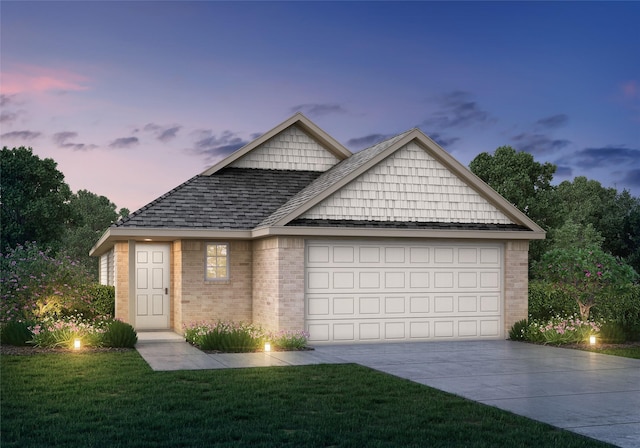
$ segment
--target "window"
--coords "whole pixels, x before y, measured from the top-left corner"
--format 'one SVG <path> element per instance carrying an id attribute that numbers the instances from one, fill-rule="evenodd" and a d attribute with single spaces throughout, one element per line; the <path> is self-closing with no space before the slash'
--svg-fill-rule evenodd
<path id="1" fill-rule="evenodd" d="M 229 257 L 229 243 L 208 243 L 206 247 L 206 267 L 205 280 L 229 280 L 229 275 L 228 263 Z"/>

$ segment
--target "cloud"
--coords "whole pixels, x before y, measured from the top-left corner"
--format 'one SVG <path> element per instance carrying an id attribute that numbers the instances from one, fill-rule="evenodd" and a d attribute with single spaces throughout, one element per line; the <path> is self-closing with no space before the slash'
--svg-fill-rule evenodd
<path id="1" fill-rule="evenodd" d="M 626 172 L 625 176 L 622 178 L 621 183 L 626 185 L 630 185 L 634 187 L 640 187 L 640 168 L 636 168 L 638 169 L 633 169 Z"/>
<path id="2" fill-rule="evenodd" d="M 147 123 L 143 128 L 144 131 L 150 132 L 154 134 L 156 138 L 164 143 L 168 142 L 176 138 L 178 131 L 183 127 L 177 124 L 164 126 L 153 123 Z"/>
<path id="3" fill-rule="evenodd" d="M 0 113 L 0 123 L 11 123 L 17 120 L 18 116 L 18 114 L 13 112 L 4 111 Z"/>
<path id="4" fill-rule="evenodd" d="M 122 138 L 118 138 L 111 142 L 109 145 L 110 148 L 119 149 L 123 149 L 130 148 L 140 143 L 138 137 L 124 137 Z"/>
<path id="5" fill-rule="evenodd" d="M 350 139 L 346 142 L 348 147 L 363 149 L 383 141 L 393 136 L 393 134 L 370 134 L 368 135 L 354 138 Z"/>
<path id="6" fill-rule="evenodd" d="M 590 168 L 617 165 L 637 166 L 640 165 L 640 149 L 633 149 L 624 147 L 623 145 L 617 146 L 612 145 L 598 148 L 588 148 L 575 152 L 571 157 L 575 165 L 581 168 Z"/>
<path id="7" fill-rule="evenodd" d="M 56 133 L 52 136 L 52 140 L 61 148 L 70 149 L 76 151 L 86 151 L 94 149 L 98 147 L 97 145 L 81 143 L 68 142 L 69 139 L 73 139 L 77 137 L 79 133 L 68 131 L 64 131 Z"/>
<path id="8" fill-rule="evenodd" d="M 325 115 L 338 113 L 339 114 L 346 113 L 346 111 L 340 104 L 330 103 L 324 103 L 326 104 L 319 103 L 315 104 L 311 103 L 309 104 L 302 104 L 295 106 L 291 108 L 291 112 L 294 113 L 299 111 L 307 115 L 316 117 Z"/>
<path id="9" fill-rule="evenodd" d="M 228 130 L 223 131 L 218 137 L 209 130 L 196 131 L 201 137 L 195 142 L 194 147 L 188 150 L 190 152 L 199 155 L 205 155 L 209 158 L 216 158 L 220 156 L 226 156 L 249 143 L 244 140 L 235 133 Z"/>
<path id="10" fill-rule="evenodd" d="M 517 149 L 536 155 L 554 153 L 568 146 L 572 142 L 566 139 L 553 139 L 547 135 L 536 133 L 528 133 L 524 132 L 511 138 L 512 141 L 516 142 Z"/>
<path id="11" fill-rule="evenodd" d="M 0 94 L 0 107 L 4 107 L 9 105 L 13 100 L 14 95 Z"/>
<path id="12" fill-rule="evenodd" d="M 555 129 L 564 126 L 568 121 L 568 116 L 565 114 L 557 114 L 551 116 L 540 119 L 535 123 L 537 129 Z"/>
<path id="13" fill-rule="evenodd" d="M 8 95 L 21 93 L 25 92 L 29 93 L 36 92 L 59 91 L 83 91 L 89 88 L 86 84 L 89 80 L 87 77 L 70 71 L 65 69 L 60 69 L 24 64 L 14 64 L 9 71 L 2 71 L 3 92 Z"/>
<path id="14" fill-rule="evenodd" d="M 489 124 L 496 121 L 489 113 L 481 108 L 478 103 L 472 100 L 472 96 L 469 92 L 461 91 L 454 91 L 436 99 L 436 102 L 440 109 L 439 111 L 435 112 L 423 122 L 424 126 L 430 129 L 441 129 L 466 127 L 474 125 Z"/>
<path id="15" fill-rule="evenodd" d="M 66 131 L 62 132 L 59 132 L 54 134 L 52 138 L 53 141 L 59 146 L 61 146 L 65 144 L 67 140 L 77 137 L 79 135 L 75 132 Z"/>
<path id="16" fill-rule="evenodd" d="M 39 132 L 25 130 L 23 131 L 14 131 L 2 134 L 0 136 L 1 139 L 20 140 L 34 140 L 42 134 Z"/>
<path id="17" fill-rule="evenodd" d="M 432 139 L 439 145 L 442 147 L 447 147 L 451 146 L 455 143 L 461 139 L 458 137 L 446 137 L 440 133 L 436 132 L 432 132 L 434 133 L 426 134 Z"/>

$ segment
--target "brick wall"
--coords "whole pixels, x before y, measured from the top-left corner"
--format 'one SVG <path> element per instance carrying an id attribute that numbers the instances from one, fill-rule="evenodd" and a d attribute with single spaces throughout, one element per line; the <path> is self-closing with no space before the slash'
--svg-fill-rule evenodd
<path id="1" fill-rule="evenodd" d="M 528 314 L 528 249 L 529 245 L 528 241 L 508 241 L 505 245 L 505 306 L 504 327 L 505 331 L 504 336 L 508 338 L 508 332 L 515 322 L 527 318 Z"/>
<path id="2" fill-rule="evenodd" d="M 304 239 L 282 237 L 259 240 L 253 243 L 253 321 L 269 330 L 302 330 L 304 326 Z"/>
<path id="3" fill-rule="evenodd" d="M 130 321 L 129 306 L 129 259 L 128 242 L 116 242 L 114 247 L 115 293 L 115 318 L 134 324 Z"/>
<path id="4" fill-rule="evenodd" d="M 171 308 L 170 325 L 177 333 L 182 333 L 182 303 L 183 291 L 181 287 L 183 280 L 182 264 L 183 260 L 182 253 L 182 241 L 174 241 L 171 245 L 170 285 L 171 295 Z"/>
<path id="5" fill-rule="evenodd" d="M 182 332 L 182 324 L 200 321 L 208 321 L 227 320 L 251 322 L 252 318 L 252 258 L 251 243 L 247 241 L 231 241 L 229 249 L 230 277 L 229 281 L 205 281 L 205 250 L 207 241 L 184 240 L 178 243 L 174 243 L 173 271 L 174 285 L 174 327 L 176 331 Z"/>

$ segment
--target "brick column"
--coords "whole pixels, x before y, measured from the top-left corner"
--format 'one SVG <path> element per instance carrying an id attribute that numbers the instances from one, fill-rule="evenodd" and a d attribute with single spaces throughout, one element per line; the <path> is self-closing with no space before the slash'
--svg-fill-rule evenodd
<path id="1" fill-rule="evenodd" d="M 508 332 L 516 321 L 528 318 L 528 255 L 529 241 L 516 241 L 507 241 L 505 245 L 505 272 L 504 297 L 505 301 L 504 308 L 504 337 L 508 338 Z"/>

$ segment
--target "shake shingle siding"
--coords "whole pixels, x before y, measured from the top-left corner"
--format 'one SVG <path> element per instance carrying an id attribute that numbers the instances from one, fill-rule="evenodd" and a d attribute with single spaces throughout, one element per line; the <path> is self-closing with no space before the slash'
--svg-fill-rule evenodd
<path id="1" fill-rule="evenodd" d="M 252 229 L 320 175 L 320 172 L 302 171 L 268 170 L 237 168 L 226 168 L 210 176 L 196 176 L 137 211 L 125 219 L 116 223 L 115 227 L 182 228 L 245 230 Z"/>

